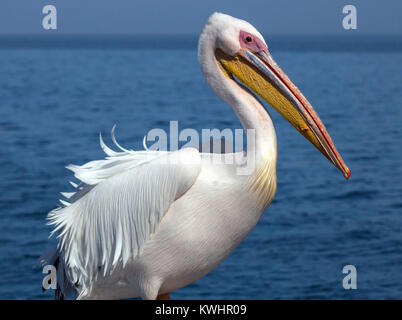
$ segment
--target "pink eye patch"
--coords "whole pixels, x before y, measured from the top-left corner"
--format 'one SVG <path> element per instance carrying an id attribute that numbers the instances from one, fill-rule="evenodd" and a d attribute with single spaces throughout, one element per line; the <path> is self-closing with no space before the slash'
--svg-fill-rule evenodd
<path id="1" fill-rule="evenodd" d="M 267 51 L 267 48 L 265 44 L 258 38 L 251 34 L 244 31 L 240 31 L 239 35 L 239 39 L 240 45 L 242 49 L 248 49 L 255 52 L 266 51 Z"/>

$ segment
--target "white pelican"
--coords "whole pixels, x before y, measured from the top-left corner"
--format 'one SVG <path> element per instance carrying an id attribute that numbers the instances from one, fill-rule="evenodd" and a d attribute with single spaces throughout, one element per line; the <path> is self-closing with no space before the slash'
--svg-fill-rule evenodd
<path id="1" fill-rule="evenodd" d="M 249 175 L 237 175 L 236 168 L 244 164 L 229 164 L 213 162 L 211 158 L 224 156 L 219 154 L 203 153 L 194 148 L 185 148 L 174 152 L 145 150 L 138 152 L 121 148 L 113 138 L 121 152 L 112 151 L 101 141 L 101 145 L 108 157 L 79 166 L 69 166 L 81 183 L 74 194 L 65 194 L 69 201 L 63 201 L 63 206 L 50 212 L 48 218 L 55 227 L 52 233 L 59 233 L 58 247 L 45 254 L 43 260 L 56 266 L 58 279 L 56 299 L 75 291 L 77 299 L 115 299 L 137 297 L 145 299 L 168 298 L 170 292 L 191 284 L 216 268 L 240 243 L 257 223 L 275 195 L 277 180 L 276 176 L 277 146 L 275 130 L 269 114 L 255 95 L 258 95 L 281 114 L 340 170 L 347 179 L 351 173 L 341 158 L 324 126 L 308 101 L 274 61 L 261 34 L 248 22 L 215 12 L 209 18 L 199 38 L 198 57 L 202 72 L 213 91 L 233 108 L 245 129 L 255 129 L 255 143 L 246 151 L 255 155 L 255 170 Z"/>

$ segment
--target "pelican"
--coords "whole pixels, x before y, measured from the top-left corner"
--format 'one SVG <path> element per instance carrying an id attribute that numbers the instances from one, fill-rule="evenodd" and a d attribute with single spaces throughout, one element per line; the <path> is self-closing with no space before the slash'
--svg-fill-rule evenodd
<path id="1" fill-rule="evenodd" d="M 322 122 L 308 101 L 274 61 L 262 36 L 250 23 L 221 13 L 214 13 L 209 18 L 199 38 L 198 58 L 204 78 L 217 96 L 231 106 L 245 130 L 254 130 L 254 142 L 247 146 L 247 151 L 231 153 L 244 158 L 253 153 L 255 167 L 248 175 L 239 175 L 237 169 L 245 164 L 241 162 L 228 163 L 210 160 L 223 158 L 224 154 L 203 152 L 191 147 L 173 151 L 158 151 L 146 149 L 142 151 L 127 150 L 119 145 L 112 134 L 113 141 L 121 150 L 115 151 L 106 146 L 101 137 L 101 145 L 107 156 L 103 160 L 92 161 L 80 166 L 72 165 L 68 166 L 80 183 L 74 193 L 66 194 L 61 206 L 48 213 L 49 224 L 55 226 L 51 234 L 58 234 L 58 245 L 43 256 L 42 261 L 55 266 L 57 271 L 57 286 L 55 297 L 61 299 L 74 293 L 77 299 L 116 299 L 138 297 L 145 299 L 168 299 L 171 292 L 193 283 L 216 268 L 240 243 L 251 231 L 273 199 L 276 192 L 277 140 L 272 120 L 258 96 L 274 108 L 342 172 L 347 180 L 350 176 L 350 172 L 334 145 Z"/>

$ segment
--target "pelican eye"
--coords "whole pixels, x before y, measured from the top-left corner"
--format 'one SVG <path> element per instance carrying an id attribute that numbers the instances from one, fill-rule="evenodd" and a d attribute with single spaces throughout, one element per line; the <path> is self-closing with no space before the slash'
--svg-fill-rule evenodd
<path id="1" fill-rule="evenodd" d="M 246 40 L 247 42 L 251 42 L 252 41 L 252 37 L 248 36 L 247 35 Z"/>

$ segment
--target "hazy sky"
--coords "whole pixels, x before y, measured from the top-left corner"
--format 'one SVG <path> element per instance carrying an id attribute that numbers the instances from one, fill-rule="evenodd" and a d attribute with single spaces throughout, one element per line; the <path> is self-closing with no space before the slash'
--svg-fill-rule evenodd
<path id="1" fill-rule="evenodd" d="M 357 34 L 397 34 L 402 35 L 402 0 L 276 0 L 159 0 L 5 0 L 0 0 L 0 34 L 44 33 L 53 32 L 76 34 L 126 34 L 163 33 L 198 34 L 209 15 L 216 10 L 247 20 L 257 27 L 262 33 L 271 34 L 338 34 L 347 32 Z M 42 27 L 42 7 L 48 4 L 52 4 L 56 6 L 58 13 L 58 31 L 45 31 Z M 342 8 L 349 3 L 357 7 L 357 30 L 343 30 L 342 25 Z"/>

